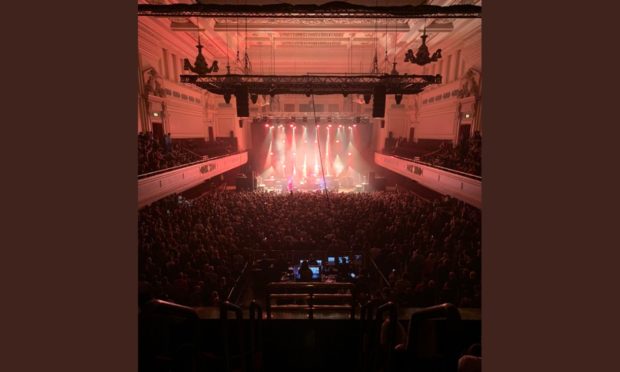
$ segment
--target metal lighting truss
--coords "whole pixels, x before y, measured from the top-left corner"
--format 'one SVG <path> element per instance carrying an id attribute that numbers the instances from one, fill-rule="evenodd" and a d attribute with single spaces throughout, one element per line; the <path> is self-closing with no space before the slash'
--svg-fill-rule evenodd
<path id="1" fill-rule="evenodd" d="M 188 75 L 181 75 L 181 82 L 195 85 L 215 94 L 223 95 L 234 94 L 237 88 L 247 87 L 250 94 L 268 95 L 291 94 L 319 95 L 336 94 L 364 94 L 368 95 L 372 94 L 375 87 L 385 87 L 385 94 L 419 94 L 428 84 L 441 84 L 441 75 L 295 75 L 282 76 L 268 75 Z"/>
<path id="2" fill-rule="evenodd" d="M 372 118 L 366 115 L 354 113 L 330 113 L 322 112 L 316 114 L 316 123 L 314 120 L 315 117 L 312 112 L 301 112 L 296 115 L 290 115 L 290 113 L 274 112 L 268 113 L 256 113 L 253 117 L 253 121 L 257 123 L 262 120 L 269 125 L 284 125 L 291 124 L 305 126 L 319 124 L 347 125 L 360 124 L 369 124 Z"/>
<path id="3" fill-rule="evenodd" d="M 481 18 L 482 6 L 470 5 L 462 5 L 440 6 L 431 5 L 379 6 L 367 6 L 351 4 L 344 2 L 331 2 L 320 5 L 310 4 L 295 4 L 244 5 L 224 4 L 174 4 L 166 5 L 138 4 L 138 16 L 165 17 L 202 17 L 225 18 L 233 17 L 254 18 L 355 18 L 377 19 L 450 18 Z"/>

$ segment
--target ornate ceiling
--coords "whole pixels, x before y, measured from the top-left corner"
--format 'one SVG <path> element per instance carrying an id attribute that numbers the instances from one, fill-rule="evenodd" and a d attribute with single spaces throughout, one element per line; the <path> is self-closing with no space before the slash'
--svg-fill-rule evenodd
<path id="1" fill-rule="evenodd" d="M 195 44 L 198 34 L 206 42 L 205 53 L 208 59 L 218 59 L 221 69 L 229 62 L 233 71 L 242 67 L 236 63 L 238 50 L 242 62 L 245 49 L 252 62 L 252 73 L 259 74 L 353 73 L 366 73 L 371 70 L 375 53 L 377 54 L 380 71 L 389 73 L 395 58 L 399 72 L 420 73 L 419 67 L 403 62 L 406 49 L 416 49 L 420 44 L 421 31 L 426 25 L 428 35 L 427 44 L 432 51 L 439 46 L 445 48 L 473 32 L 480 32 L 481 20 L 477 18 L 459 19 L 357 19 L 317 18 L 308 19 L 288 18 L 271 19 L 267 18 L 162 18 L 140 17 L 140 22 L 158 22 L 168 26 L 171 32 L 184 34 L 188 44 Z M 437 0 L 433 1 L 414 0 L 410 1 L 373 1 L 348 1 L 352 4 L 371 6 L 390 6 L 427 4 L 445 6 L 464 4 L 482 5 L 480 1 Z M 206 4 L 229 4 L 245 5 L 270 4 L 279 2 L 231 0 L 226 1 L 202 0 Z M 193 1 L 176 1 L 170 0 L 148 1 L 140 0 L 139 4 L 164 4 L 193 3 Z M 288 4 L 308 4 L 308 1 L 287 0 Z M 194 24 L 202 31 L 189 31 Z M 195 54 L 186 56 L 192 61 Z"/>

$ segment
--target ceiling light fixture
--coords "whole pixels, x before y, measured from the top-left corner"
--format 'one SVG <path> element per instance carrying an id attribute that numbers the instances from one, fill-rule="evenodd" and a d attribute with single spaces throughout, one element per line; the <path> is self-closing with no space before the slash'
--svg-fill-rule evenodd
<path id="1" fill-rule="evenodd" d="M 207 62 L 201 51 L 203 47 L 200 42 L 200 38 L 198 35 L 198 45 L 195 46 L 198 50 L 198 54 L 195 61 L 193 67 L 188 59 L 184 59 L 184 69 L 189 70 L 199 75 L 204 75 L 208 74 L 212 72 L 219 72 L 218 64 L 218 60 L 214 60 L 210 68 Z"/>
<path id="2" fill-rule="evenodd" d="M 422 43 L 417 51 L 415 56 L 410 48 L 406 53 L 404 62 L 410 62 L 422 66 L 427 64 L 431 62 L 434 62 L 441 58 L 441 49 L 439 49 L 433 53 L 431 57 L 426 43 L 427 36 L 426 33 L 426 26 L 423 30 L 422 39 Z"/>

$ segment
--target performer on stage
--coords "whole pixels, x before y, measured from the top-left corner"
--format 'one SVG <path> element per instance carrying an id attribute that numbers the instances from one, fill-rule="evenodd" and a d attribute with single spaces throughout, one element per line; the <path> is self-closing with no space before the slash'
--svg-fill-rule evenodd
<path id="1" fill-rule="evenodd" d="M 288 181 L 288 185 L 287 186 L 289 191 L 292 196 L 293 192 L 293 182 L 292 177 L 289 177 Z"/>

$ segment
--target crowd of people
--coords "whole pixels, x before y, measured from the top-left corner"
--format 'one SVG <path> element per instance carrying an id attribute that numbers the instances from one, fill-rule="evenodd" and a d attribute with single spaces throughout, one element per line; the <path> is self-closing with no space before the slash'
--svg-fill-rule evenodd
<path id="1" fill-rule="evenodd" d="M 442 144 L 439 150 L 430 154 L 421 157 L 422 161 L 438 166 L 440 166 L 476 175 L 481 175 L 481 148 L 482 140 L 478 131 L 472 138 L 460 142 L 457 146 L 453 147 L 450 145 Z"/>
<path id="2" fill-rule="evenodd" d="M 194 153 L 181 144 L 172 142 L 168 133 L 162 140 L 154 138 L 151 134 L 138 134 L 138 174 L 143 174 L 194 162 L 202 159 L 202 156 Z"/>
<path id="3" fill-rule="evenodd" d="M 409 192 L 341 193 L 303 193 L 283 194 L 256 192 L 226 192 L 214 191 L 192 201 L 172 196 L 144 208 L 139 213 L 139 270 L 142 293 L 194 306 L 217 304 L 225 295 L 249 258 L 252 251 L 267 252 L 294 250 L 360 251 L 373 258 L 390 283 L 377 289 L 365 284 L 360 286 L 362 298 L 395 301 L 406 306 L 421 307 L 443 302 L 451 302 L 458 306 L 480 307 L 480 210 L 450 198 L 428 202 Z"/>
<path id="4" fill-rule="evenodd" d="M 384 153 L 410 159 L 413 159 L 438 150 L 443 143 L 444 146 L 451 141 L 435 140 L 425 140 L 421 139 L 416 142 L 408 141 L 404 138 L 401 137 L 394 142 L 394 146 Z"/>
<path id="5" fill-rule="evenodd" d="M 210 158 L 234 153 L 238 151 L 237 137 L 218 137 L 211 141 L 208 142 L 201 138 L 187 139 L 178 140 L 178 142 L 182 144 L 193 152 L 200 155 L 209 157 Z"/>

